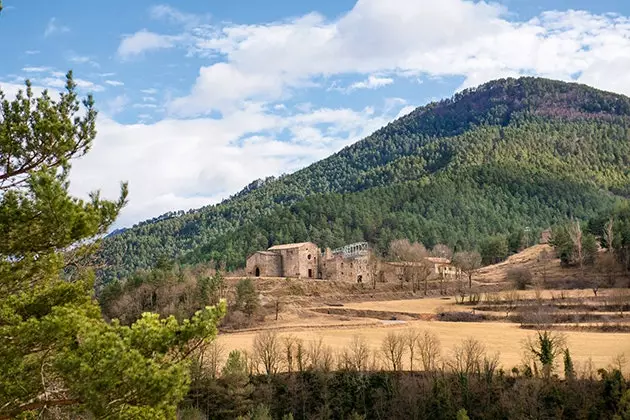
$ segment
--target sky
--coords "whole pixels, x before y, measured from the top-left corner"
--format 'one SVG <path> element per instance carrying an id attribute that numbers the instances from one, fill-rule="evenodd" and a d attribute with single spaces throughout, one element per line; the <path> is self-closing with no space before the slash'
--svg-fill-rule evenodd
<path id="1" fill-rule="evenodd" d="M 81 94 L 93 93 L 99 113 L 93 150 L 73 163 L 70 191 L 83 198 L 99 188 L 103 196 L 116 199 L 120 181 L 129 181 L 129 202 L 115 225 L 123 228 L 170 211 L 193 209 L 221 201 L 256 179 L 290 173 L 342 149 L 417 107 L 496 78 L 535 75 L 587 84 L 630 96 L 630 3 L 625 0 L 506 0 L 495 2 L 452 0 L 268 0 L 261 2 L 246 0 L 190 0 L 167 3 L 149 0 L 71 1 L 5 0 L 0 20 L 1 51 L 0 87 L 10 98 L 28 78 L 38 89 L 61 90 L 65 72 L 72 69 Z"/>

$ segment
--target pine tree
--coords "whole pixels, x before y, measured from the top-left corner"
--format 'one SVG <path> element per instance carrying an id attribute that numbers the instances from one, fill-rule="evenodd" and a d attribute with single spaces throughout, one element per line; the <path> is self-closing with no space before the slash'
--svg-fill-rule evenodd
<path id="1" fill-rule="evenodd" d="M 105 234 L 126 202 L 127 184 L 122 185 L 119 200 L 105 201 L 95 191 L 86 202 L 68 195 L 68 177 L 72 160 L 88 151 L 96 134 L 96 112 L 92 97 L 88 96 L 81 104 L 77 98 L 76 85 L 69 71 L 64 91 L 56 101 L 45 91 L 37 98 L 29 84 L 11 100 L 0 94 L 0 419 L 42 414 L 49 409 L 68 410 L 82 417 L 111 418 L 161 418 L 174 416 L 176 407 L 187 391 L 188 378 L 187 357 L 217 333 L 216 324 L 226 309 L 224 304 L 199 311 L 187 322 L 180 324 L 172 317 L 163 320 L 153 314 L 146 314 L 130 327 L 124 327 L 115 321 L 108 325 L 103 319 L 93 293 L 92 254 L 99 245 L 98 238 Z"/>

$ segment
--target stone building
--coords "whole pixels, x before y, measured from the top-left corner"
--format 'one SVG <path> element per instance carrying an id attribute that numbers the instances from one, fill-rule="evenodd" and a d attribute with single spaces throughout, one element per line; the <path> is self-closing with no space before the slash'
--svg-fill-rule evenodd
<path id="1" fill-rule="evenodd" d="M 455 279 L 461 274 L 461 270 L 452 264 L 450 259 L 438 257 L 428 257 L 424 262 L 381 262 L 379 276 L 381 282 L 390 282 L 401 281 L 404 276 L 405 269 L 411 267 L 419 267 L 426 266 L 428 263 L 431 272 L 428 279 L 436 279 L 440 278 L 447 279 Z"/>
<path id="2" fill-rule="evenodd" d="M 432 265 L 433 275 L 437 277 L 448 278 L 454 278 L 461 274 L 461 270 L 452 264 L 451 260 L 447 258 L 437 257 L 428 257 L 427 259 Z"/>
<path id="3" fill-rule="evenodd" d="M 333 251 L 328 248 L 322 253 L 316 244 L 309 242 L 286 244 L 273 246 L 265 251 L 258 251 L 248 257 L 246 264 L 246 275 L 256 277 L 275 277 L 312 278 L 362 283 L 370 281 L 371 277 L 368 268 L 367 243 L 351 244 Z"/>
<path id="4" fill-rule="evenodd" d="M 261 277 L 285 277 L 308 278 L 322 278 L 322 276 L 319 264 L 321 254 L 319 249 L 315 243 L 308 242 L 303 243 L 287 244 L 272 246 L 266 251 L 259 251 L 249 256 L 246 263 L 246 274 L 250 276 Z"/>
<path id="5" fill-rule="evenodd" d="M 328 249 L 322 259 L 321 267 L 323 278 L 328 279 L 348 282 L 365 283 L 371 281 L 371 276 L 368 267 L 368 260 L 367 255 L 348 256 L 341 253 L 333 253 Z"/>

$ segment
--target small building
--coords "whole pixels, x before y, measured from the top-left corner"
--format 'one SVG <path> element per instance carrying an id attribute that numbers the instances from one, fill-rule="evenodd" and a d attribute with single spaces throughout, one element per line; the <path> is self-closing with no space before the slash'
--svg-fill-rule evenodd
<path id="1" fill-rule="evenodd" d="M 276 245 L 269 248 L 265 251 L 259 251 L 252 254 L 246 260 L 246 275 L 254 277 L 274 277 L 311 278 L 342 281 L 361 283 L 368 283 L 371 278 L 368 266 L 368 246 L 365 242 L 347 245 L 336 250 L 327 249 L 322 253 L 318 246 L 311 242 Z"/>
<path id="2" fill-rule="evenodd" d="M 423 267 L 428 265 L 430 270 L 429 279 L 435 279 L 439 278 L 448 279 L 455 279 L 461 274 L 461 270 L 457 267 L 453 265 L 450 259 L 438 257 L 427 257 L 425 261 L 417 262 L 395 262 L 390 261 L 381 263 L 381 267 L 379 275 L 382 281 L 387 282 L 402 281 L 405 275 L 405 270 L 411 269 L 415 267 Z"/>
<path id="3" fill-rule="evenodd" d="M 455 278 L 461 273 L 460 269 L 453 265 L 450 259 L 441 257 L 428 257 L 427 259 L 433 266 L 433 274 L 438 277 L 447 278 Z"/>
<path id="4" fill-rule="evenodd" d="M 320 251 L 316 244 L 309 242 L 286 244 L 273 246 L 265 251 L 259 251 L 249 256 L 246 263 L 246 274 L 250 276 L 261 277 L 285 277 L 308 278 L 321 278 L 321 272 L 319 268 Z"/>

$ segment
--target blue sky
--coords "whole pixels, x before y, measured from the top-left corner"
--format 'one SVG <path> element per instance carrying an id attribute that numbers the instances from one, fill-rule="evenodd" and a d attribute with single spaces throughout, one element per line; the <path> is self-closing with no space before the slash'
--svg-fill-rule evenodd
<path id="1" fill-rule="evenodd" d="M 498 77 L 533 75 L 576 81 L 630 95 L 630 1 L 507 0 L 489 3 L 455 0 L 265 1 L 185 1 L 166 3 L 145 0 L 100 2 L 5 0 L 0 22 L 0 39 L 4 39 L 0 72 L 0 87 L 11 95 L 27 77 L 37 86 L 57 91 L 63 84 L 63 73 L 72 68 L 82 93 L 94 93 L 99 111 L 99 132 L 92 151 L 74 164 L 71 192 L 82 196 L 99 187 L 105 195 L 115 196 L 119 180 L 130 182 L 130 202 L 117 224 L 124 227 L 171 210 L 187 209 L 218 202 L 255 179 L 294 171 L 341 149 L 415 107 Z"/>

